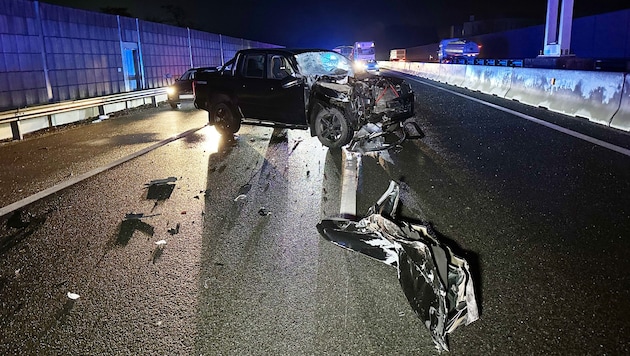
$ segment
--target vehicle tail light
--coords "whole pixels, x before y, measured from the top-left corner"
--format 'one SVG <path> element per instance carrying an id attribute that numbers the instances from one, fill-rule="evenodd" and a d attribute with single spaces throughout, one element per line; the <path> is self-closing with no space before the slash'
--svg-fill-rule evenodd
<path id="1" fill-rule="evenodd" d="M 194 79 L 192 82 L 192 92 L 194 98 L 195 95 L 196 86 L 196 82 Z"/>

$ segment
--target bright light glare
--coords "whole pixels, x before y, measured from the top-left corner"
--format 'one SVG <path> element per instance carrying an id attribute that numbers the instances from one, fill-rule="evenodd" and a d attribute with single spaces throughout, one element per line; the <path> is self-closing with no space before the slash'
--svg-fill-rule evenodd
<path id="1" fill-rule="evenodd" d="M 166 90 L 168 96 L 169 94 L 169 96 L 174 94 L 175 93 L 175 89 L 173 87 L 168 87 Z"/>
<path id="2" fill-rule="evenodd" d="M 353 66 L 354 66 L 355 71 L 359 72 L 368 70 L 367 69 L 367 64 L 363 61 L 355 61 Z"/>
<path id="3" fill-rule="evenodd" d="M 219 145 L 221 141 L 222 136 L 216 129 L 214 126 L 206 126 L 201 132 L 205 137 L 205 141 L 203 145 L 205 150 L 210 154 L 217 153 L 219 149 Z"/>

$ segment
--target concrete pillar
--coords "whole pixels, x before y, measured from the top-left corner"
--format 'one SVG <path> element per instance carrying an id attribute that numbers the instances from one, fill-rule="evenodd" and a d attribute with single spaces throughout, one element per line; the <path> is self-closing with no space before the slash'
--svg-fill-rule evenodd
<path id="1" fill-rule="evenodd" d="M 570 50 L 571 34 L 573 10 L 574 0 L 548 0 L 545 34 L 544 43 L 543 56 L 555 57 L 567 55 L 570 55 Z"/>

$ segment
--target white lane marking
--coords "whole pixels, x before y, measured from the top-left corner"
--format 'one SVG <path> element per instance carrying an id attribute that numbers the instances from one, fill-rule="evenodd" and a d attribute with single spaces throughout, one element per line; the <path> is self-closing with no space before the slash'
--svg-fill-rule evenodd
<path id="1" fill-rule="evenodd" d="M 548 122 L 513 110 L 472 97 L 435 85 L 418 80 L 415 78 L 410 78 L 419 83 L 439 89 L 450 93 L 502 111 L 522 118 L 547 127 L 560 132 L 602 147 L 622 154 L 626 156 L 630 157 L 630 150 L 586 135 Z"/>
<path id="2" fill-rule="evenodd" d="M 342 150 L 342 165 L 343 167 L 341 189 L 340 210 L 340 216 L 348 216 L 352 217 L 356 216 L 356 194 L 358 186 L 358 178 L 359 154 L 353 152 L 349 152 L 344 147 Z"/>
<path id="3" fill-rule="evenodd" d="M 121 164 L 138 157 L 158 148 L 188 135 L 201 129 L 202 128 L 196 128 L 184 132 L 159 142 L 153 145 L 143 149 L 103 166 L 97 168 L 51 187 L 18 201 L 4 207 L 0 208 L 0 217 L 4 216 L 18 209 L 20 209 L 36 201 L 58 192 L 64 189 Z"/>

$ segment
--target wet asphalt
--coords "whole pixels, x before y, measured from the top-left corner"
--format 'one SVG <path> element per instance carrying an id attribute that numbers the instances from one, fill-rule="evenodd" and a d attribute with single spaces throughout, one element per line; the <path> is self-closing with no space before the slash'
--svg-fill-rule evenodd
<path id="1" fill-rule="evenodd" d="M 0 218 L 0 354 L 286 355 L 305 354 L 436 354 L 429 334 L 410 308 L 398 284 L 396 270 L 353 252 L 342 250 L 319 237 L 315 226 L 320 219 L 338 214 L 342 154 L 325 149 L 305 131 L 244 127 L 233 142 L 223 139 L 205 124 L 207 115 L 185 104 L 181 111 L 163 107 L 139 110 L 98 123 L 68 128 L 0 145 L 0 207 L 126 156 L 179 133 L 199 127 L 197 131 L 27 206 L 19 213 Z M 482 319 L 456 330 L 449 338 L 452 355 L 557 354 L 626 354 L 630 346 L 630 281 L 627 275 L 630 222 L 630 158 L 513 116 L 415 82 L 417 121 L 427 137 L 405 143 L 400 151 L 361 157 L 356 211 L 361 214 L 382 194 L 391 179 L 401 182 L 403 217 L 430 222 L 442 238 L 472 264 Z M 468 93 L 620 145 L 630 143 L 628 135 L 542 110 L 477 94 Z M 152 180 L 171 178 L 169 183 L 149 185 Z"/>

